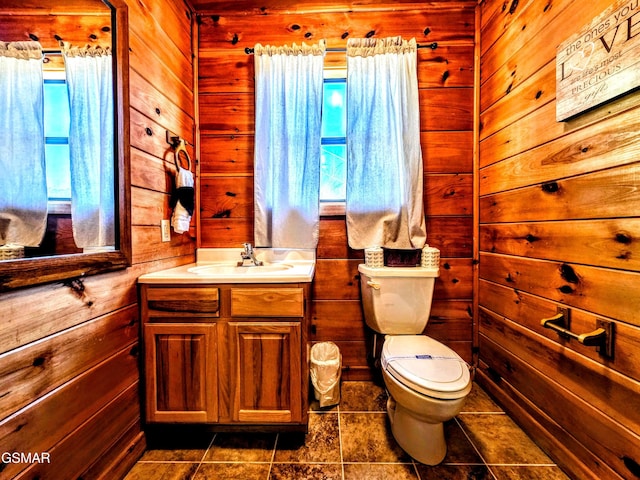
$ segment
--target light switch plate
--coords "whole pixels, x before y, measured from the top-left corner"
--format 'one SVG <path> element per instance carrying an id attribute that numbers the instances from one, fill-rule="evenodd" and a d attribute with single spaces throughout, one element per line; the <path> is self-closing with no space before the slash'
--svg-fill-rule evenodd
<path id="1" fill-rule="evenodd" d="M 161 221 L 161 228 L 162 242 L 168 242 L 171 240 L 170 227 L 170 221 L 165 219 L 164 219 L 162 220 Z"/>

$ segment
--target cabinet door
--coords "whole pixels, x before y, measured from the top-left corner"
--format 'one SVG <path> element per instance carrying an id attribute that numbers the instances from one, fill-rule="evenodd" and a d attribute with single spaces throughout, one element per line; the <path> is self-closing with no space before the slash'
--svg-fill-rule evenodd
<path id="1" fill-rule="evenodd" d="M 144 328 L 144 336 L 146 379 L 146 420 L 152 422 L 180 422 L 187 423 L 214 422 L 218 420 L 217 344 L 216 324 L 147 324 Z"/>
<path id="2" fill-rule="evenodd" d="M 303 420 L 302 403 L 301 327 L 300 322 L 229 322 L 229 329 L 231 356 L 232 420 L 237 422 L 256 423 L 299 423 Z"/>

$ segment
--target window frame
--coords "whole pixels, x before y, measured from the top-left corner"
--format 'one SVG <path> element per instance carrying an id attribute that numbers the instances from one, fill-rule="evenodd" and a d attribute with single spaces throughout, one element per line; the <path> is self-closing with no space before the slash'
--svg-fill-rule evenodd
<path id="1" fill-rule="evenodd" d="M 344 216 L 346 213 L 346 200 L 319 200 L 319 212 L 321 217 L 326 216 Z M 323 88 L 325 83 L 342 82 L 347 83 L 347 72 L 346 68 L 329 68 L 325 67 L 324 72 L 324 77 Z M 346 156 L 347 136 L 345 131 L 345 137 L 321 137 L 321 145 L 345 145 L 345 154 Z M 344 143 L 340 142 L 340 140 L 344 139 Z M 337 138 L 339 143 L 335 143 Z"/>
<path id="2" fill-rule="evenodd" d="M 71 195 L 69 191 L 69 198 L 48 197 L 48 212 L 56 214 L 71 214 Z M 57 69 L 47 69 L 45 63 L 45 68 L 43 72 L 43 89 L 46 84 L 64 84 L 66 88 L 66 74 L 64 70 Z M 68 135 L 65 137 L 49 137 L 45 136 L 45 145 L 52 145 L 69 144 L 69 139 Z M 49 183 L 49 179 L 47 175 L 47 183 Z M 46 124 L 46 116 L 45 118 L 45 126 Z M 69 170 L 69 178 L 71 174 Z"/>

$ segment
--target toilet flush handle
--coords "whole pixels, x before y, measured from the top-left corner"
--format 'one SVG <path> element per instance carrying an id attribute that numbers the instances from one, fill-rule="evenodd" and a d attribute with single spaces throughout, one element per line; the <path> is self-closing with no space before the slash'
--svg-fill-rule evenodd
<path id="1" fill-rule="evenodd" d="M 380 288 L 380 284 L 370 280 L 368 282 L 367 280 L 367 285 L 376 290 L 379 290 Z"/>

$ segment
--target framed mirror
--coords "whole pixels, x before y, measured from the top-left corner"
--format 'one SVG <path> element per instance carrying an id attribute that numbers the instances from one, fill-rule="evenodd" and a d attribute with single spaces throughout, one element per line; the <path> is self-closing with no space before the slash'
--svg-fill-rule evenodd
<path id="1" fill-rule="evenodd" d="M 81 47 L 92 44 L 101 48 L 105 45 L 111 50 L 113 117 L 113 138 L 101 137 L 102 148 L 112 146 L 113 174 L 110 182 L 112 186 L 113 215 L 109 222 L 113 231 L 112 240 L 100 247 L 58 247 L 55 240 L 37 248 L 24 247 L 16 256 L 11 254 L 0 256 L 0 292 L 39 284 L 69 280 L 125 268 L 131 265 L 130 211 L 129 122 L 128 10 L 125 0 L 5 0 L 0 7 L 0 42 L 36 41 L 40 43 L 45 54 L 44 63 L 50 53 L 54 63 L 63 64 L 60 54 L 61 45 L 69 43 Z M 49 197 L 47 215 L 47 231 L 44 236 L 45 244 L 47 235 L 56 237 L 62 235 L 72 238 L 69 227 L 55 227 L 55 217 L 69 213 L 64 205 L 59 209 Z M 55 232 L 56 228 L 67 233 Z"/>

